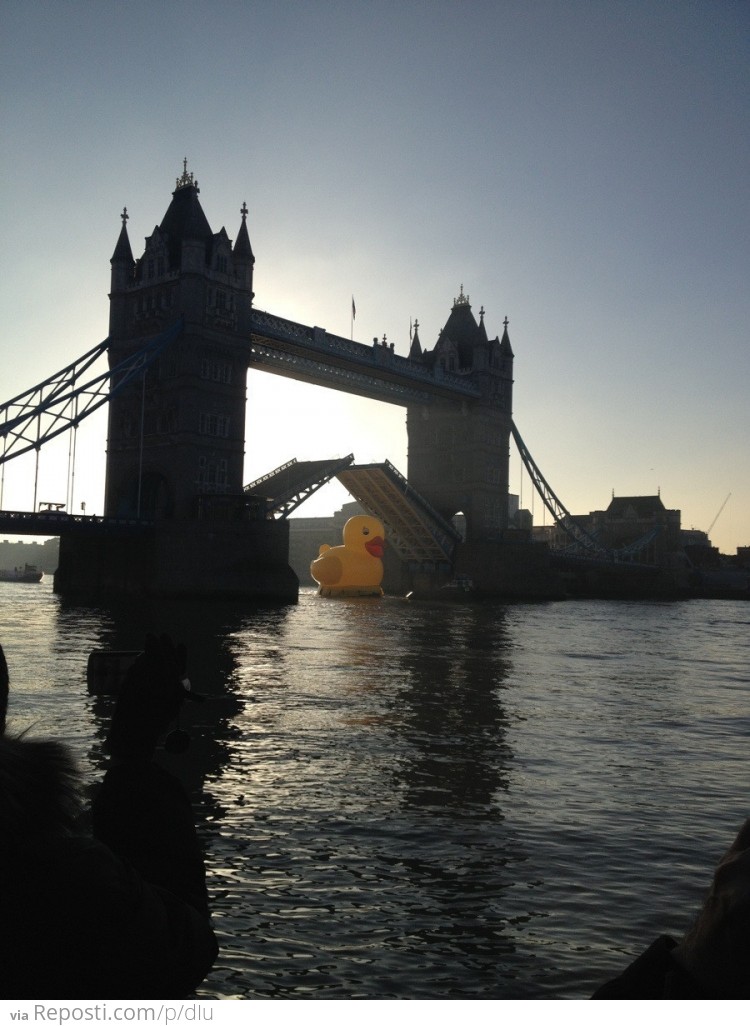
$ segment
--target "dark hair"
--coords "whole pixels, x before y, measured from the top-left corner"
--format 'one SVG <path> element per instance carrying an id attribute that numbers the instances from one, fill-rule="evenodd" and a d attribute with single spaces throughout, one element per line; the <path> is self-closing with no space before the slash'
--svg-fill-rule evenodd
<path id="1" fill-rule="evenodd" d="M 58 741 L 30 739 L 24 736 L 12 738 L 0 736 L 0 845 L 4 851 L 12 848 L 18 851 L 44 843 L 45 839 L 74 832 L 82 810 L 79 773 L 73 757 L 67 747 Z"/>

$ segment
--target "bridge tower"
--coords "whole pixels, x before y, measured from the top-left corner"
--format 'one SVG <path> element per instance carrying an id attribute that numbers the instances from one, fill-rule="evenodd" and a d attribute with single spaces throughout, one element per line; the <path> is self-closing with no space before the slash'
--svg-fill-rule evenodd
<path id="1" fill-rule="evenodd" d="M 111 262 L 109 359 L 110 369 L 176 324 L 182 328 L 142 377 L 119 390 L 113 376 L 109 410 L 103 535 L 62 535 L 55 587 L 60 593 L 98 595 L 140 595 L 297 600 L 299 582 L 288 564 L 289 530 L 287 521 L 266 519 L 264 510 L 249 504 L 243 492 L 246 378 L 250 357 L 254 258 L 247 230 L 247 207 L 243 203 L 240 228 L 233 245 L 224 228 L 214 234 L 200 205 L 198 184 L 185 163 L 162 221 L 146 239 L 143 254 L 135 260 L 127 233 L 127 209 Z M 119 517 L 135 518 L 137 530 L 118 534 L 113 525 Z"/>
<path id="2" fill-rule="evenodd" d="M 509 458 L 512 417 L 513 357 L 506 318 L 502 338 L 489 339 L 484 322 L 484 310 L 480 308 L 478 324 L 463 286 L 432 351 L 423 351 L 416 329 L 409 357 L 437 370 L 465 376 L 481 390 L 481 399 L 471 402 L 447 402 L 407 406 L 408 481 L 448 521 L 457 513 L 465 514 L 467 544 L 500 541 L 508 522 Z"/>
<path id="3" fill-rule="evenodd" d="M 111 261 L 109 367 L 114 366 L 181 318 L 184 330 L 140 381 L 112 397 L 109 408 L 105 501 L 105 515 L 181 520 L 195 518 L 206 496 L 241 495 L 244 453 L 246 381 L 252 304 L 254 258 L 246 226 L 247 208 L 243 203 L 240 226 L 234 245 L 223 228 L 214 234 L 200 204 L 198 183 L 185 162 L 164 218 L 146 239 L 143 255 L 134 260 L 127 232 L 127 209 L 122 213 L 122 227 Z"/>

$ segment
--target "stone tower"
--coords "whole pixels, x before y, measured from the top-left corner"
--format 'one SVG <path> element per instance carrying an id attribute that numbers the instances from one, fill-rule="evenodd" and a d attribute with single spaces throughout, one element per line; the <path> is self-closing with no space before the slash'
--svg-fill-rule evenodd
<path id="1" fill-rule="evenodd" d="M 233 246 L 225 228 L 213 233 L 199 202 L 199 187 L 185 161 L 165 216 L 146 239 L 142 257 L 134 260 L 127 232 L 127 210 L 122 213 L 123 224 L 111 262 L 109 367 L 113 367 L 180 320 L 183 330 L 149 368 L 143 380 L 114 395 L 109 404 L 105 515 L 189 521 L 204 514 L 206 504 L 227 502 L 229 496 L 242 494 L 244 451 L 246 382 L 250 333 L 248 319 L 252 308 L 254 259 L 246 225 L 247 207 L 243 204 L 239 231 Z"/>
<path id="2" fill-rule="evenodd" d="M 408 482 L 449 521 L 457 512 L 466 515 L 466 543 L 502 540 L 502 532 L 508 525 L 509 455 L 512 414 L 513 359 L 506 322 L 502 338 L 488 339 L 482 308 L 478 324 L 462 287 L 433 350 L 423 351 L 415 330 L 409 358 L 447 372 L 467 377 L 480 390 L 481 398 L 473 402 L 442 402 L 429 405 L 411 405 L 407 408 Z"/>

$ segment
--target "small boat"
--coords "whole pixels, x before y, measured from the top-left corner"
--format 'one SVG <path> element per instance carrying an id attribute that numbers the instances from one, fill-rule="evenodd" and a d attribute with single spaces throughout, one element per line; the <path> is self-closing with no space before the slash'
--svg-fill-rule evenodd
<path id="1" fill-rule="evenodd" d="M 17 567 L 12 570 L 8 570 L 0 569 L 0 581 L 4 581 L 22 583 L 37 583 L 41 581 L 44 575 L 42 570 L 31 564 L 26 564 L 22 567 Z"/>
<path id="2" fill-rule="evenodd" d="M 466 595 L 474 592 L 474 581 L 466 575 L 460 574 L 455 576 L 447 583 L 441 587 L 440 591 L 446 596 L 451 596 Z"/>

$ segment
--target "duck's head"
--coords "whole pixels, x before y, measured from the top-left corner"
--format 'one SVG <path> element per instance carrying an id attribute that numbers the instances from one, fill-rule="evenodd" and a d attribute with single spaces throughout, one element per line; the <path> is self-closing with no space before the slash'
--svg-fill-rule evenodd
<path id="1" fill-rule="evenodd" d="M 384 533 L 384 528 L 381 522 L 375 518 L 367 515 L 359 515 L 351 518 L 346 522 L 343 531 L 343 542 L 345 547 L 354 550 L 363 550 L 375 558 L 382 558 L 385 546 Z"/>

